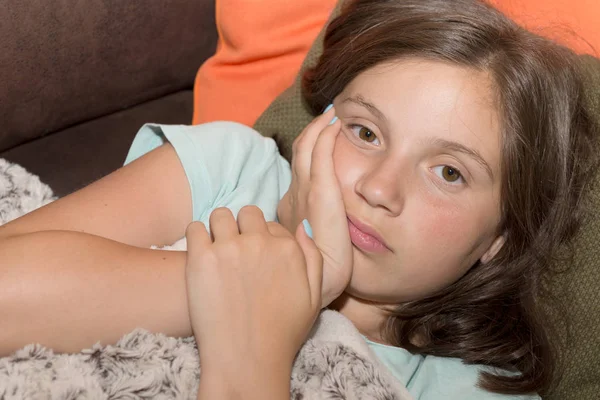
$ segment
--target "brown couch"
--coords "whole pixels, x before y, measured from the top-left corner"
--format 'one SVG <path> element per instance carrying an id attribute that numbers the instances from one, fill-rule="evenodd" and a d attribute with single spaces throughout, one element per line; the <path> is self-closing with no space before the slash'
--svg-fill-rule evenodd
<path id="1" fill-rule="evenodd" d="M 0 118 L 3 126 L 0 132 L 0 157 L 19 164 L 36 174 L 54 190 L 56 195 L 63 196 L 107 174 L 121 166 L 133 137 L 144 122 L 174 123 L 191 123 L 193 107 L 192 87 L 197 68 L 215 52 L 217 36 L 214 17 L 214 0 L 89 0 L 83 1 L 61 0 L 7 0 L 0 5 Z"/>

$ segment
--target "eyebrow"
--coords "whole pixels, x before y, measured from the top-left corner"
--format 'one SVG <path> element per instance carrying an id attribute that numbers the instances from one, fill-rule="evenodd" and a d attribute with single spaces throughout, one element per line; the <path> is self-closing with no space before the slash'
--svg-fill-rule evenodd
<path id="1" fill-rule="evenodd" d="M 379 119 L 386 123 L 388 122 L 386 116 L 372 103 L 365 99 L 362 95 L 358 94 L 358 95 L 348 97 L 343 100 L 341 104 L 348 102 L 356 104 L 365 108 L 372 114 Z"/>
<path id="2" fill-rule="evenodd" d="M 453 151 L 462 153 L 470 157 L 480 165 L 487 173 L 491 180 L 494 180 L 493 172 L 490 166 L 481 155 L 477 150 L 473 149 L 462 144 L 454 141 L 449 141 L 441 138 L 437 138 L 432 141 L 432 145 Z"/>

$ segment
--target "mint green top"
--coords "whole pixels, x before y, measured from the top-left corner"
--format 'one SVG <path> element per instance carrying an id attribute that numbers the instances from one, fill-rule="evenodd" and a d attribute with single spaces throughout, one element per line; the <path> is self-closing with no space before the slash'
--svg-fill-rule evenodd
<path id="1" fill-rule="evenodd" d="M 221 206 L 230 208 L 235 216 L 244 205 L 255 205 L 261 208 L 267 221 L 276 220 L 277 205 L 291 183 L 291 172 L 289 163 L 280 155 L 274 141 L 261 135 L 249 127 L 234 122 L 215 122 L 196 126 L 146 124 L 137 134 L 128 153 L 125 165 L 168 141 L 172 144 L 183 166 L 191 188 L 193 207 L 193 219 L 201 221 L 209 228 L 208 218 L 213 209 Z M 527 400 L 539 399 L 538 395 L 526 396 L 513 396 L 493 394 L 476 387 L 479 370 L 485 370 L 483 366 L 465 365 L 460 359 L 413 355 L 404 349 L 380 344 L 366 340 L 376 355 L 406 387 L 416 400 Z"/>
<path id="2" fill-rule="evenodd" d="M 414 355 L 402 348 L 389 346 L 373 342 L 366 339 L 370 347 L 376 355 L 390 370 L 394 376 L 402 382 L 415 399 L 426 400 L 442 399 L 455 400 L 529 400 L 540 399 L 539 395 L 519 396 L 503 395 L 488 392 L 477 387 L 478 376 L 480 371 L 494 372 L 493 368 L 477 365 L 467 365 L 457 358 L 452 358 L 418 355 Z"/>
<path id="3" fill-rule="evenodd" d="M 209 228 L 209 217 L 213 209 L 220 207 L 230 208 L 235 217 L 244 205 L 255 205 L 261 208 L 267 221 L 276 220 L 277 205 L 289 187 L 291 180 L 291 172 L 289 164 L 279 153 L 274 139 L 266 138 L 247 126 L 231 122 L 213 122 L 207 124 L 192 126 L 147 124 L 140 129 L 133 141 L 125 162 L 127 164 L 168 141 L 172 144 L 181 162 L 190 185 L 193 205 L 193 220 L 201 221 Z"/>

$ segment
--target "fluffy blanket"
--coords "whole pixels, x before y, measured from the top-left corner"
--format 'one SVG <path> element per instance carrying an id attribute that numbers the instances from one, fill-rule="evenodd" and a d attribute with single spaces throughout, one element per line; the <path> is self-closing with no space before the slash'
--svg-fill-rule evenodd
<path id="1" fill-rule="evenodd" d="M 126 335 L 115 345 L 103 346 L 99 344 L 75 354 L 58 354 L 38 344 L 31 344 L 16 352 L 12 356 L 0 359 L 0 399 L 193 399 L 196 395 L 200 371 L 197 348 L 193 338 L 175 338 L 138 329 Z M 355 327 L 341 314 L 325 310 L 320 316 L 308 339 L 296 357 L 291 378 L 291 399 L 411 399 L 409 393 L 374 355 Z M 54 200 L 51 189 L 21 167 L 0 159 L 0 225 Z"/>

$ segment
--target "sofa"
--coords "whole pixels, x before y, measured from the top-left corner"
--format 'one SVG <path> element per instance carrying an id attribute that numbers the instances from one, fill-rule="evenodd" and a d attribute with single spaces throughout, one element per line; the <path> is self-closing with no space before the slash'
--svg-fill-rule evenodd
<path id="1" fill-rule="evenodd" d="M 192 121 L 194 79 L 199 66 L 216 51 L 215 0 L 159 0 L 147 1 L 91 0 L 82 1 L 60 0 L 49 2 L 42 0 L 2 2 L 0 9 L 0 119 L 5 124 L 0 132 L 0 158 L 19 164 L 38 176 L 53 189 L 57 196 L 62 197 L 121 167 L 135 133 L 146 122 L 188 124 Z"/>

